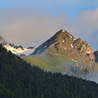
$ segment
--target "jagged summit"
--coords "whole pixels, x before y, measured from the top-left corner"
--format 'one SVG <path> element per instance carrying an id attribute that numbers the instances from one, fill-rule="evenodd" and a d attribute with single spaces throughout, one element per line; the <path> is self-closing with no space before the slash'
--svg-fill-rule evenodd
<path id="1" fill-rule="evenodd" d="M 62 55 L 63 56 L 70 59 L 75 62 L 79 62 L 80 65 L 85 64 L 87 63 L 92 66 L 94 65 L 96 58 L 93 50 L 91 46 L 80 38 L 76 39 L 75 38 L 75 37 L 65 30 L 63 29 L 61 29 L 61 30 L 57 32 L 54 36 L 49 39 L 37 48 L 35 50 L 31 55 L 42 55 L 40 54 L 45 53 L 47 55 L 58 56 Z"/>
<path id="2" fill-rule="evenodd" d="M 85 76 L 97 69 L 98 69 L 97 65 L 98 61 L 98 51 L 94 52 L 91 46 L 86 42 L 81 39 L 82 38 L 75 39 L 75 37 L 65 30 L 63 29 L 62 29 L 59 31 L 53 36 L 45 42 L 42 44 L 37 48 L 35 50 L 31 55 L 26 58 L 28 59 L 24 58 L 27 62 L 28 61 L 34 65 L 36 65 L 47 70 L 55 71 L 61 71 L 62 73 L 66 73 L 72 75 L 70 74 L 74 75 L 73 74 L 80 77 L 80 75 L 81 75 Z M 33 62 L 35 63 L 32 63 Z"/>
<path id="3" fill-rule="evenodd" d="M 68 50 L 73 51 L 78 51 L 83 54 L 84 53 L 85 54 L 89 54 L 93 52 L 92 46 L 91 48 L 90 45 L 81 39 L 79 39 L 81 38 L 77 39 L 72 35 L 70 33 L 63 29 L 61 29 L 61 30 L 57 32 L 54 36 L 49 39 L 37 48 L 36 49 L 33 54 L 33 55 L 40 54 L 46 51 L 46 50 L 51 50 L 51 52 L 49 51 L 47 52 L 50 53 L 53 52 L 54 53 L 54 49 L 56 53 L 55 54 L 62 53 L 60 54 L 64 53 L 60 51 L 62 50 L 63 51 L 70 51 Z"/>
<path id="4" fill-rule="evenodd" d="M 61 29 L 61 30 L 57 32 L 54 36 L 57 36 L 55 37 L 59 39 L 60 37 L 65 38 L 68 40 L 71 39 L 71 40 L 75 40 L 75 37 L 70 34 L 70 33 L 63 29 Z"/>
<path id="5" fill-rule="evenodd" d="M 33 55 L 42 53 L 47 50 L 50 46 L 56 44 L 56 43 L 67 42 L 65 41 L 70 42 L 72 42 L 76 40 L 74 36 L 73 36 L 68 32 L 63 29 L 61 29 L 61 30 L 57 32 L 54 36 L 49 39 L 37 48 L 36 49 L 33 54 Z M 32 54 L 31 53 L 31 55 L 32 55 Z"/>

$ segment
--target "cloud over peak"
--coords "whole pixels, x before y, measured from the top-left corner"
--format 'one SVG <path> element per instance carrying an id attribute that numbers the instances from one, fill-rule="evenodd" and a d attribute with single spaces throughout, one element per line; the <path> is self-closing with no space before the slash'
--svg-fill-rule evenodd
<path id="1" fill-rule="evenodd" d="M 1 0 L 0 3 L 2 5 L 2 9 L 0 6 L 0 35 L 4 37 L 8 42 L 11 42 L 15 44 L 32 45 L 38 45 L 45 41 L 46 40 L 59 30 L 63 28 L 70 32 L 73 35 L 78 38 L 79 37 L 86 41 L 94 47 L 98 45 L 96 45 L 98 40 L 96 36 L 98 36 L 97 31 L 98 33 L 98 7 L 97 9 L 98 4 L 96 0 L 92 1 L 92 0 L 68 0 L 47 0 L 49 1 L 42 0 L 38 0 L 34 1 L 30 0 L 19 0 L 15 1 L 11 0 L 4 2 L 6 0 Z M 70 18 L 72 19 L 70 22 Z M 95 45 L 93 44 L 96 43 Z M 18 37 L 18 41 L 17 39 Z"/>

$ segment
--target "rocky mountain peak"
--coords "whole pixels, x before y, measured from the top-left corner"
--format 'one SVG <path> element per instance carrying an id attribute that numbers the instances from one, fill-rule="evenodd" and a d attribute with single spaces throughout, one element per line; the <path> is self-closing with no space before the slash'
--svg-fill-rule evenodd
<path id="1" fill-rule="evenodd" d="M 75 41 L 74 42 L 74 47 L 81 52 L 86 54 L 90 54 L 94 52 L 91 46 L 80 38 L 79 38 Z"/>
<path id="2" fill-rule="evenodd" d="M 33 54 L 35 55 L 36 54 L 40 54 L 44 52 L 48 49 L 48 53 L 51 53 L 52 52 L 52 54 L 56 54 L 61 53 L 66 54 L 66 50 L 67 52 L 67 56 L 69 51 L 74 51 L 74 53 L 77 53 L 78 52 L 85 55 L 93 53 L 93 51 L 92 47 L 89 47 L 91 46 L 80 38 L 76 39 L 75 38 L 75 37 L 65 30 L 63 29 L 62 29 L 59 31 L 52 37 L 37 48 L 36 49 Z M 50 50 L 51 52 L 49 52 Z"/>
<path id="3" fill-rule="evenodd" d="M 56 38 L 56 39 L 61 41 L 62 39 L 68 41 L 72 41 L 76 40 L 75 37 L 70 34 L 70 33 L 63 29 L 62 29 L 55 34 Z"/>
<path id="4" fill-rule="evenodd" d="M 96 58 L 98 57 L 97 53 L 98 55 L 98 52 L 95 52 L 95 54 L 91 46 L 86 42 L 81 39 L 82 38 L 75 39 L 75 37 L 65 30 L 63 29 L 61 29 L 61 30 L 57 32 L 54 36 L 49 39 L 37 48 L 35 50 L 31 55 L 38 55 L 44 53 L 47 55 L 54 56 L 56 55 L 57 56 L 61 55 L 67 58 L 68 58 L 74 62 L 77 62 L 78 65 L 85 65 L 83 64 L 91 65 L 91 67 L 93 66 L 96 61 L 97 63 L 97 59 Z"/>
<path id="5" fill-rule="evenodd" d="M 64 45 L 65 42 L 67 46 L 68 43 L 73 43 L 74 40 L 76 40 L 75 37 L 72 36 L 71 34 L 63 29 L 62 29 L 56 33 L 55 35 L 39 46 L 38 48 L 36 48 L 36 50 L 34 51 L 33 55 L 38 54 L 45 52 L 48 48 L 53 46 L 57 48 L 57 45 L 59 48 L 60 46 L 63 47 L 62 45 Z M 61 44 L 63 44 L 61 45 Z"/>

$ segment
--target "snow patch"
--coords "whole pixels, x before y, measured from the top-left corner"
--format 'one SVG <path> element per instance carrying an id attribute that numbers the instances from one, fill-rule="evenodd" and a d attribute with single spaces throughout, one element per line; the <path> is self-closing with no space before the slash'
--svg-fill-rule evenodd
<path id="1" fill-rule="evenodd" d="M 73 47 L 73 45 L 71 44 L 72 49 Z"/>
<path id="2" fill-rule="evenodd" d="M 61 41 L 64 42 L 65 42 L 65 40 Z"/>
<path id="3" fill-rule="evenodd" d="M 92 52 L 90 51 L 86 52 L 89 54 Z"/>
<path id="4" fill-rule="evenodd" d="M 48 47 L 46 46 L 48 45 L 44 46 L 44 48 Z"/>
<path id="5" fill-rule="evenodd" d="M 9 51 L 9 49 L 12 53 L 20 56 L 22 54 L 26 55 L 27 56 L 34 52 L 35 48 L 31 49 L 23 48 L 24 49 L 18 48 L 17 49 L 13 47 L 8 44 L 3 46 Z"/>
<path id="6" fill-rule="evenodd" d="M 65 32 L 65 30 L 62 30 L 62 32 Z"/>
<path id="7" fill-rule="evenodd" d="M 77 39 L 74 38 L 73 40 L 75 41 Z"/>
<path id="8" fill-rule="evenodd" d="M 36 48 L 32 48 L 34 49 L 28 49 L 28 50 L 23 52 L 22 54 L 26 55 L 27 56 L 28 56 L 34 52 Z M 22 55 L 20 54 L 22 53 L 18 54 L 18 55 Z"/>
<path id="9" fill-rule="evenodd" d="M 70 35 L 71 40 L 72 38 L 72 36 Z"/>
<path id="10" fill-rule="evenodd" d="M 72 61 L 77 62 L 76 60 L 72 59 Z"/>

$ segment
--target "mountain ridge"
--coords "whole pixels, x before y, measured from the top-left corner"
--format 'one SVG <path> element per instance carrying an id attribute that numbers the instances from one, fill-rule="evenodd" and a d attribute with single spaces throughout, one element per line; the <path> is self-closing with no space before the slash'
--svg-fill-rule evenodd
<path id="1" fill-rule="evenodd" d="M 27 56 L 23 54 L 19 55 L 22 58 L 29 63 L 33 65 L 39 66 L 40 68 L 46 70 L 44 71 L 58 72 L 62 72 L 60 73 L 71 75 L 85 78 L 89 76 L 90 75 L 95 72 L 95 73 L 98 72 L 98 52 L 96 51 L 94 52 L 92 48 L 88 43 L 84 41 L 80 38 L 76 39 L 75 37 L 65 30 L 63 29 L 62 29 L 59 31 L 49 39 L 42 44 L 38 47 L 36 48 L 34 52 L 33 53 L 32 47 L 28 48 L 32 50 L 30 50 L 30 54 L 31 55 Z M 9 50 L 13 52 L 13 50 L 12 48 L 15 48 L 15 50 L 14 52 L 17 52 L 16 49 L 21 49 L 23 52 L 24 48 L 21 46 L 16 46 L 12 44 L 10 44 L 11 48 L 10 48 L 6 47 L 8 51 L 10 51 Z M 93 77 L 95 75 L 94 73 Z M 6 46 L 5 44 L 4 46 Z"/>
<path id="2" fill-rule="evenodd" d="M 29 55 L 34 51 L 35 47 L 24 47 L 22 46 L 23 45 L 17 46 L 11 43 L 6 42 L 3 38 L 3 37 L 0 36 L 0 42 L 7 50 L 12 52 L 12 53 L 17 55 L 20 56 L 28 56 Z"/>
<path id="3" fill-rule="evenodd" d="M 68 55 L 72 53 L 72 54 L 76 54 L 77 56 L 81 55 L 81 57 L 84 56 L 90 57 L 89 58 L 90 61 L 95 61 L 96 57 L 94 54 L 95 54 L 91 46 L 80 38 L 77 39 L 72 35 L 68 32 L 63 29 L 62 29 L 59 31 L 52 37 L 45 42 L 35 49 L 35 51 L 30 55 L 36 55 L 40 54 L 44 52 L 47 52 L 48 55 L 57 55 L 61 54 L 62 55 L 66 55 L 68 57 Z M 67 53 L 69 51 L 71 52 Z M 62 49 L 62 54 L 61 52 Z M 64 53 L 66 52 L 66 54 Z M 72 58 L 73 60 L 73 57 Z"/>
<path id="4" fill-rule="evenodd" d="M 25 60 L 33 65 L 34 64 L 47 71 L 57 72 L 61 71 L 60 72 L 64 74 L 72 75 L 80 77 L 85 78 L 89 77 L 89 75 L 92 75 L 95 71 L 97 75 L 98 69 L 98 58 L 97 60 L 98 56 L 96 51 L 95 53 L 92 48 L 88 43 L 84 41 L 80 38 L 76 39 L 75 37 L 65 30 L 63 29 L 62 29 L 56 33 L 53 36 L 38 47 L 35 50 L 32 54 L 26 57 L 21 57 Z"/>
<path id="5" fill-rule="evenodd" d="M 34 54 L 32 55 L 43 53 L 41 52 L 45 52 L 43 51 L 45 50 L 54 43 L 58 40 L 58 36 L 62 33 L 65 33 L 66 31 L 66 34 L 71 36 L 73 39 L 74 40 L 76 39 L 68 32 L 63 29 L 62 29 L 59 31 L 49 39 L 42 44 L 38 47 L 37 47 L 33 53 L 30 55 Z M 36 52 L 37 50 L 38 52 Z M 44 46 L 44 49 L 43 48 Z M 39 51 L 38 50 L 39 48 Z"/>

